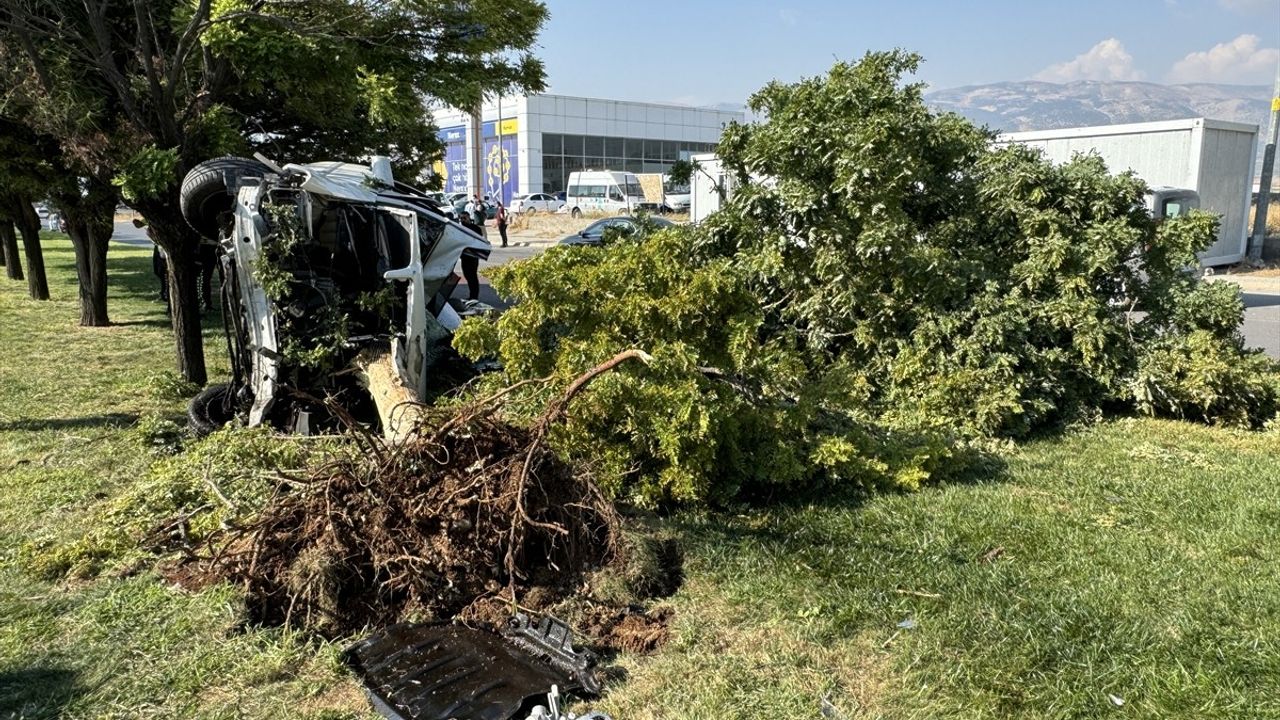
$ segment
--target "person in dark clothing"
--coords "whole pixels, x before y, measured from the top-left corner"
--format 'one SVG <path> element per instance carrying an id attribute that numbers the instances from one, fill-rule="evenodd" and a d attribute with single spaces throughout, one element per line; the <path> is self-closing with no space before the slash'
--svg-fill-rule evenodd
<path id="1" fill-rule="evenodd" d="M 145 228 L 147 236 L 153 243 L 153 253 L 152 258 L 153 272 L 159 280 L 160 296 L 168 311 L 170 306 L 169 285 L 167 267 L 167 256 L 163 249 L 156 243 L 152 229 L 142 220 L 135 218 L 132 222 L 135 228 Z"/>
<path id="2" fill-rule="evenodd" d="M 480 304 L 479 298 L 480 288 L 478 273 L 479 258 L 464 251 L 459 261 L 467 286 L 468 297 L 464 304 L 465 308 L 470 309 Z M 473 220 L 464 216 L 460 221 L 463 226 L 483 237 L 483 229 L 477 225 Z"/>
<path id="3" fill-rule="evenodd" d="M 507 210 L 501 201 L 498 201 L 495 218 L 497 227 L 501 238 L 501 247 L 506 248 L 508 244 L 507 230 L 508 218 Z"/>

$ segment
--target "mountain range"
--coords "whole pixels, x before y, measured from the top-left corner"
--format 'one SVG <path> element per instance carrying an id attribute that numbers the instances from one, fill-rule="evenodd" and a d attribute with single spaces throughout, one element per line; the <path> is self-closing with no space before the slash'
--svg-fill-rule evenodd
<path id="1" fill-rule="evenodd" d="M 925 101 L 936 110 L 952 111 L 997 130 L 1009 132 L 1206 117 L 1257 125 L 1265 132 L 1269 119 L 1271 92 L 1270 87 L 1211 84 L 1165 85 L 1141 82 L 1082 81 L 1063 84 L 1033 81 L 1021 81 L 972 86 L 928 92 Z"/>
<path id="2" fill-rule="evenodd" d="M 924 99 L 934 111 L 951 111 L 994 130 L 1008 132 L 1171 120 L 1204 117 L 1259 126 L 1258 160 L 1254 172 L 1261 172 L 1261 158 L 1270 116 L 1271 88 L 1266 86 L 1214 84 L 1190 84 L 1168 85 L 1144 82 L 1082 81 L 1063 84 L 1037 81 L 1011 81 L 926 92 Z M 749 120 L 757 119 L 742 104 L 720 103 L 716 109 L 744 112 Z"/>

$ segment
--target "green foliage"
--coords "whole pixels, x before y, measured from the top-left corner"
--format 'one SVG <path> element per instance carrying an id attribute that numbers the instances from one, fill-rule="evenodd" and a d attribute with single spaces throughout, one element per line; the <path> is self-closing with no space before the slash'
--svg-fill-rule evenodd
<path id="1" fill-rule="evenodd" d="M 171 455 L 181 451 L 182 441 L 186 434 L 185 429 L 173 420 L 155 415 L 150 415 L 141 419 L 135 428 L 144 445 L 150 448 L 152 452 L 161 455 Z"/>
<path id="2" fill-rule="evenodd" d="M 219 531 L 251 519 L 260 511 L 276 488 L 275 471 L 300 467 L 307 453 L 318 450 L 262 428 L 226 428 L 192 444 L 185 452 L 162 458 L 151 466 L 145 478 L 106 505 L 89 524 L 82 538 L 62 543 L 31 541 L 24 546 L 21 553 L 24 567 L 39 578 L 56 579 L 65 576 L 92 577 L 112 563 L 136 557 L 140 548 L 158 550 L 181 545 L 194 546 Z M 143 434 L 172 430 L 160 422 L 146 422 L 138 431 Z"/>
<path id="3" fill-rule="evenodd" d="M 121 164 L 120 170 L 112 180 L 113 184 L 120 189 L 121 195 L 125 200 L 132 202 L 160 197 L 174 184 L 178 165 L 178 154 L 175 148 L 161 149 L 153 145 L 149 145 L 140 149 Z"/>
<path id="4" fill-rule="evenodd" d="M 198 147 L 200 156 L 207 157 L 240 156 L 249 154 L 251 147 L 242 133 L 242 123 L 231 109 L 224 105 L 218 104 L 211 107 L 199 115 L 193 122 L 187 132 L 193 146 Z"/>
<path id="5" fill-rule="evenodd" d="M 147 393 L 151 398 L 161 401 L 169 401 L 186 400 L 197 394 L 200 390 L 199 386 L 190 382 L 175 372 L 171 371 L 160 371 L 147 377 L 145 387 Z"/>
<path id="6" fill-rule="evenodd" d="M 252 272 L 270 302 L 277 307 L 277 331 L 282 339 L 282 354 L 295 368 L 333 369 L 346 346 L 350 335 L 350 317 L 343 308 L 326 300 L 324 304 L 312 308 L 307 303 L 318 296 L 305 283 L 298 280 L 291 269 L 305 263 L 306 229 L 296 207 L 287 204 L 267 203 L 262 210 L 271 224 L 272 232 L 253 265 Z M 390 306 L 390 296 L 368 293 L 356 298 L 356 306 L 381 303 L 384 310 Z"/>
<path id="7" fill-rule="evenodd" d="M 1245 352 L 1208 330 L 1196 329 L 1184 334 L 1172 334 L 1161 338 L 1145 349 L 1129 389 L 1137 408 L 1145 414 L 1178 417 L 1237 427 L 1260 427 L 1280 412 L 1280 380 L 1276 363 L 1259 353 Z"/>
<path id="8" fill-rule="evenodd" d="M 1202 290 L 1187 268 L 1216 235 L 1215 218 L 1201 213 L 1157 225 L 1143 208 L 1144 184 L 1133 175 L 1110 175 L 1099 157 L 1083 156 L 1056 167 L 1025 146 L 992 147 L 993 135 L 954 115 L 934 115 L 923 104 L 920 86 L 900 82 L 920 61 L 914 54 L 875 53 L 795 85 L 770 84 L 750 100 L 769 122 L 728 127 L 719 149 L 739 191 L 723 209 L 702 224 L 587 248 L 562 248 L 493 274 L 494 287 L 519 303 L 493 326 L 467 323 L 455 345 L 467 355 L 497 354 L 514 380 L 551 375 L 562 382 L 628 347 L 653 354 L 647 366 L 629 365 L 596 382 L 577 404 L 556 440 L 564 451 L 596 466 L 610 491 L 645 506 L 668 502 L 722 502 L 744 493 L 811 487 L 913 489 L 980 458 L 973 448 L 993 438 L 1020 437 L 1133 400 L 1142 387 L 1147 411 L 1192 414 L 1220 422 L 1257 425 L 1275 413 L 1276 396 L 1271 364 L 1244 350 L 1237 334 L 1239 303 L 1225 289 Z M 1235 368 L 1198 388 L 1195 372 L 1177 361 L 1201 346 L 1204 369 Z"/>

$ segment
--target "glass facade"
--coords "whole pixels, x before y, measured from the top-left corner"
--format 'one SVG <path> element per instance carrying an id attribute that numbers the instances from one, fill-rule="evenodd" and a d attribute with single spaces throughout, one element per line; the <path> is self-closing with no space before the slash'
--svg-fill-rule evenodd
<path id="1" fill-rule="evenodd" d="M 702 153 L 715 151 L 715 144 L 694 142 L 542 133 L 543 192 L 554 193 L 565 189 L 571 172 L 585 170 L 605 170 L 641 173 L 665 173 L 680 158 L 681 152 Z"/>

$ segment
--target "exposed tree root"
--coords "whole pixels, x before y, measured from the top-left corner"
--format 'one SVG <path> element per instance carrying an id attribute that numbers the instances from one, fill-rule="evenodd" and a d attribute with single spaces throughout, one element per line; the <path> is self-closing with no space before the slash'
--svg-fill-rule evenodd
<path id="1" fill-rule="evenodd" d="M 563 596 L 577 589 L 584 574 L 612 560 L 616 549 L 619 519 L 613 506 L 591 479 L 560 460 L 545 444 L 549 428 L 564 416 L 572 399 L 597 376 L 630 359 L 648 360 L 647 354 L 627 351 L 576 379 L 530 428 L 518 428 L 495 417 L 505 390 L 449 414 L 423 410 L 424 426 L 401 442 L 366 445 L 368 450 L 339 457 L 280 490 L 256 524 L 235 531 L 208 563 L 210 571 L 244 585 L 255 620 L 307 627 L 331 635 L 408 618 L 435 619 L 451 617 L 481 598 L 503 595 L 512 606 L 527 589 Z"/>

